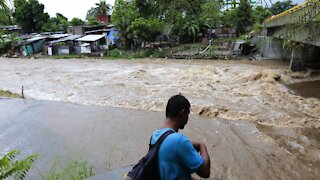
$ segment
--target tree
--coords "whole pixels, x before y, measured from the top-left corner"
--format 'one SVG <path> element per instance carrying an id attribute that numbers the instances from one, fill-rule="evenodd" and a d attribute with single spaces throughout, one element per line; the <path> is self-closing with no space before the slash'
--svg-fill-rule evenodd
<path id="1" fill-rule="evenodd" d="M 45 31 L 51 32 L 58 31 L 66 31 L 68 26 L 71 24 L 69 23 L 67 18 L 66 17 L 59 13 L 58 14 L 57 12 L 56 17 L 50 18 L 44 26 L 43 29 Z"/>
<path id="2" fill-rule="evenodd" d="M 17 23 L 21 26 L 24 31 L 28 33 L 42 30 L 43 27 L 48 20 L 50 16 L 46 13 L 44 13 L 44 5 L 39 3 L 37 0 L 14 0 L 15 11 L 13 15 L 14 18 Z"/>
<path id="3" fill-rule="evenodd" d="M 156 2 L 157 1 L 151 0 L 136 0 L 136 6 L 140 15 L 145 18 L 153 17 L 154 16 L 154 12 L 155 6 L 154 6 Z"/>
<path id="4" fill-rule="evenodd" d="M 115 27 L 120 30 L 120 39 L 125 42 L 127 48 L 128 47 L 129 47 L 133 41 L 133 36 L 132 32 L 130 28 L 132 23 L 135 19 L 139 17 L 139 13 L 137 11 L 135 1 L 131 1 L 131 2 L 124 0 L 116 0 L 115 2 L 114 9 L 112 15 L 112 20 Z"/>
<path id="5" fill-rule="evenodd" d="M 96 10 L 97 8 L 96 13 L 96 15 L 100 16 L 104 16 L 109 14 L 109 12 L 111 9 L 111 5 L 107 4 L 105 0 L 100 0 L 100 2 L 98 3 L 96 3 L 96 7 L 97 5 Z"/>
<path id="6" fill-rule="evenodd" d="M 96 17 L 100 16 L 104 16 L 110 14 L 112 7 L 109 3 L 108 5 L 105 0 L 100 0 L 100 2 L 95 4 L 96 6 L 97 7 L 93 7 L 89 9 L 86 16 L 86 20 L 89 20 L 90 17 L 98 18 Z"/>
<path id="7" fill-rule="evenodd" d="M 80 19 L 75 17 L 76 18 L 73 18 L 70 22 L 71 25 L 74 26 L 78 26 L 83 25 L 86 23 Z"/>
<path id="8" fill-rule="evenodd" d="M 201 5 L 201 14 L 200 18 L 204 21 L 205 21 L 212 27 L 218 25 L 218 24 L 220 20 L 220 15 L 221 3 L 218 1 L 207 1 Z"/>
<path id="9" fill-rule="evenodd" d="M 272 15 L 272 14 L 269 9 L 261 6 L 257 6 L 253 12 L 253 16 L 256 22 L 261 24 L 264 20 Z"/>
<path id="10" fill-rule="evenodd" d="M 9 23 L 10 22 L 11 12 L 6 2 L 6 0 L 0 0 L 0 25 L 5 25 Z"/>
<path id="11" fill-rule="evenodd" d="M 278 14 L 287 10 L 294 6 L 291 0 L 287 0 L 285 1 L 278 1 L 270 7 L 270 11 L 273 15 Z"/>
<path id="12" fill-rule="evenodd" d="M 97 18 L 96 17 L 97 12 L 96 14 L 96 9 L 97 8 L 94 7 L 90 8 L 87 12 L 86 16 L 86 20 L 87 20 L 91 17 Z"/>
<path id="13" fill-rule="evenodd" d="M 92 26 L 99 25 L 101 24 L 99 23 L 101 22 L 97 21 L 97 19 L 93 17 L 89 17 L 88 21 L 87 19 L 87 24 Z"/>
<path id="14" fill-rule="evenodd" d="M 244 34 L 246 31 L 247 27 L 252 25 L 253 23 L 253 11 L 251 6 L 249 0 L 240 0 L 239 6 L 235 9 L 235 16 L 236 20 L 235 22 L 237 27 L 240 34 Z"/>
<path id="15" fill-rule="evenodd" d="M 159 17 L 164 20 L 166 24 L 170 25 L 172 28 L 168 31 L 176 35 L 179 35 L 181 39 L 184 39 L 188 41 L 194 41 L 202 26 L 201 24 L 208 24 L 209 20 L 214 16 L 210 16 L 207 14 L 205 14 L 204 10 L 209 10 L 208 5 L 204 6 L 205 3 L 211 3 L 207 0 L 156 0 L 154 4 L 155 17 Z"/>
<path id="16" fill-rule="evenodd" d="M 182 25 L 182 30 L 180 35 L 184 36 L 186 35 L 193 38 L 193 44 L 195 41 L 196 35 L 200 32 L 200 28 L 199 21 L 197 19 L 194 19 L 190 20 L 186 22 Z"/>
<path id="17" fill-rule="evenodd" d="M 230 26 L 236 26 L 236 11 L 235 9 L 232 9 L 225 11 L 221 13 L 221 25 Z"/>
<path id="18" fill-rule="evenodd" d="M 159 0 L 154 4 L 158 7 L 155 8 L 158 15 L 164 18 L 165 21 L 169 23 L 173 23 L 174 24 L 176 22 L 177 18 L 190 18 L 198 16 L 201 12 L 201 4 L 205 1 L 203 0 Z"/>
<path id="19" fill-rule="evenodd" d="M 164 24 L 163 22 L 158 19 L 153 18 L 151 19 L 146 19 L 142 17 L 135 19 L 131 24 L 129 28 L 131 30 L 133 37 L 135 37 L 140 41 L 148 41 L 146 40 L 152 41 L 155 37 L 157 35 L 163 30 Z"/>

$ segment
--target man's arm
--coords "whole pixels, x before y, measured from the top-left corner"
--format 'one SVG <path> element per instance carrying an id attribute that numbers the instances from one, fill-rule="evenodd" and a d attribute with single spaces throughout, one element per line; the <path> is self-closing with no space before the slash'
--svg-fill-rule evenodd
<path id="1" fill-rule="evenodd" d="M 200 177 L 205 178 L 209 178 L 210 176 L 210 158 L 208 154 L 207 149 L 204 143 L 201 143 L 193 142 L 193 145 L 196 150 L 200 152 L 200 154 L 204 160 L 204 162 L 199 168 L 196 172 Z"/>

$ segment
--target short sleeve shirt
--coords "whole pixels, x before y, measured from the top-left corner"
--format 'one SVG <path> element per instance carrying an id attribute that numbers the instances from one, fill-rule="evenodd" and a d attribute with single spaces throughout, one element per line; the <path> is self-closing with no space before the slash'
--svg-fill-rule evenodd
<path id="1" fill-rule="evenodd" d="M 163 142 L 160 147 L 158 155 L 159 163 L 158 161 L 161 180 L 186 180 L 191 179 L 191 174 L 197 171 L 204 162 L 204 160 L 198 152 L 194 148 L 191 142 L 187 137 L 182 134 L 177 132 L 169 135 Z M 155 144 L 157 140 L 161 137 L 161 135 L 170 130 L 174 130 L 170 128 L 162 128 L 164 129 L 159 129 L 154 132 L 151 139 L 151 144 Z"/>

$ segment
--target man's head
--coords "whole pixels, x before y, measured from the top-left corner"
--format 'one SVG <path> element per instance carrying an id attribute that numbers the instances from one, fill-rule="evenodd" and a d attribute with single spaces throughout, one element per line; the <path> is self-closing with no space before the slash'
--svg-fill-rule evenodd
<path id="1" fill-rule="evenodd" d="M 180 94 L 178 95 L 172 96 L 169 100 L 166 107 L 166 117 L 169 119 L 173 120 L 178 125 L 179 129 L 183 129 L 186 124 L 187 124 L 188 120 L 188 116 L 190 112 L 190 104 L 188 100 L 183 96 Z"/>

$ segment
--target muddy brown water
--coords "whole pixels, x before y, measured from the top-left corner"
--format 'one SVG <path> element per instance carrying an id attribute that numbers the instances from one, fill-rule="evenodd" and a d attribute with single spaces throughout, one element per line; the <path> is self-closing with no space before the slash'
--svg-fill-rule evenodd
<path id="1" fill-rule="evenodd" d="M 74 159 L 83 159 L 94 165 L 97 175 L 103 174 L 109 169 L 120 169 L 126 166 L 134 164 L 146 153 L 149 139 L 152 132 L 162 124 L 164 117 L 164 112 L 157 112 L 97 106 L 89 106 L 58 102 L 14 99 L 0 99 L 0 156 L 14 149 L 22 150 L 22 157 L 32 153 L 38 153 L 40 157 L 26 179 L 41 179 L 39 172 L 48 172 L 54 161 L 59 160 L 62 164 Z M 320 175 L 319 161 L 320 162 L 318 131 L 313 129 L 281 128 L 269 127 L 246 121 L 233 121 L 215 118 L 203 117 L 192 115 L 186 128 L 181 132 L 186 135 L 192 140 L 204 142 L 207 146 L 211 159 L 211 179 L 317 179 Z"/>
<path id="2" fill-rule="evenodd" d="M 309 77 L 303 72 L 293 73 L 289 71 L 287 63 L 276 61 L 212 61 L 148 59 L 130 61 L 124 60 L 118 60 L 112 61 L 88 59 L 59 60 L 37 59 L 33 60 L 25 59 L 8 59 L 0 57 L 0 89 L 21 95 L 21 87 L 24 86 L 24 96 L 31 99 L 60 101 L 88 105 L 95 105 L 125 108 L 148 111 L 162 111 L 168 99 L 174 94 L 182 93 L 189 99 L 192 105 L 192 113 L 205 116 L 236 120 L 244 120 L 262 123 L 269 126 L 312 127 L 316 128 L 320 127 L 320 100 L 313 98 L 305 98 L 292 93 L 284 84 L 290 84 L 297 81 L 320 80 L 320 76 Z"/>
<path id="3" fill-rule="evenodd" d="M 302 96 L 305 97 L 309 98 L 310 97 L 314 97 L 320 99 L 320 80 L 316 80 L 318 81 L 310 81 L 302 82 L 291 84 L 290 84 L 287 86 L 297 94 Z"/>

